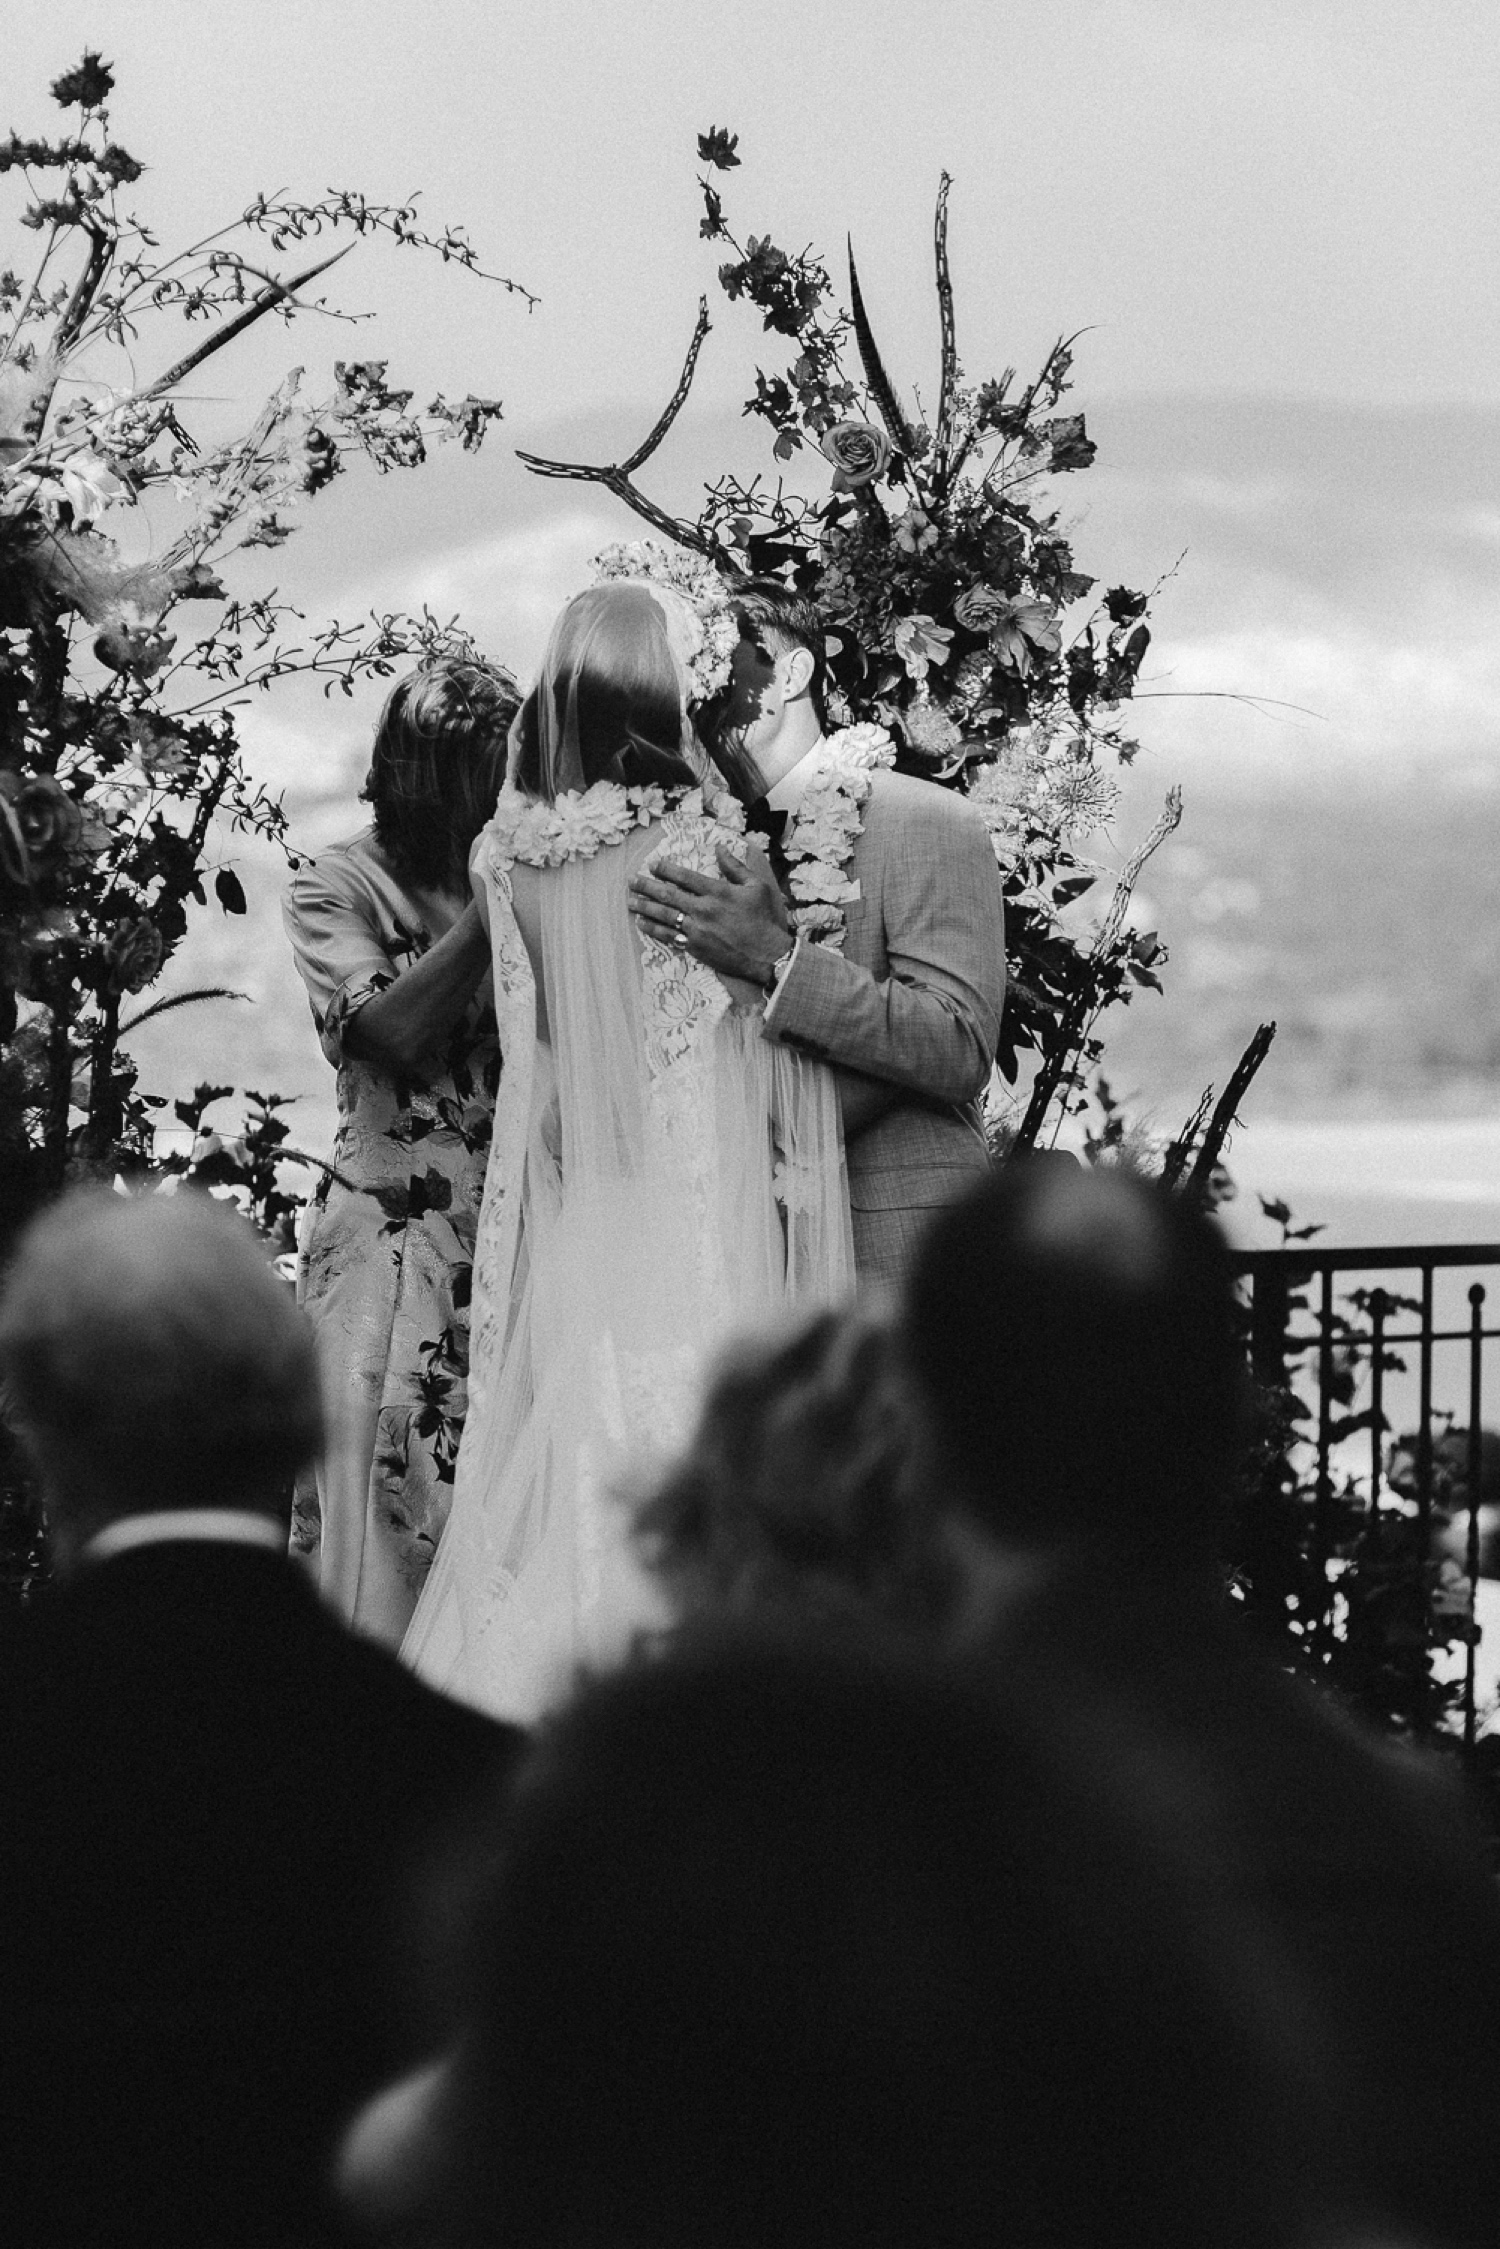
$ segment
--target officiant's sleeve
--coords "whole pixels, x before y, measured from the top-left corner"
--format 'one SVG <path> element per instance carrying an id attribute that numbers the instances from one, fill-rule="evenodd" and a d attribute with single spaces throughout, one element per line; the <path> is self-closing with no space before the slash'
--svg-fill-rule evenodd
<path id="1" fill-rule="evenodd" d="M 322 1049 L 335 1068 L 344 1061 L 344 1035 L 351 1019 L 368 1000 L 394 980 L 393 962 L 382 940 L 380 910 L 357 866 L 336 848 L 297 869 L 283 900 L 283 922 L 307 993 Z"/>
<path id="2" fill-rule="evenodd" d="M 881 975 L 821 945 L 801 942 L 766 1010 L 766 1034 L 787 1045 L 945 1103 L 964 1103 L 984 1091 L 997 1047 L 1006 982 L 1002 882 L 987 828 L 973 808 L 933 783 L 886 778 L 879 814 L 872 799 L 861 854 L 861 885 L 878 872 L 878 903 L 887 971 Z"/>

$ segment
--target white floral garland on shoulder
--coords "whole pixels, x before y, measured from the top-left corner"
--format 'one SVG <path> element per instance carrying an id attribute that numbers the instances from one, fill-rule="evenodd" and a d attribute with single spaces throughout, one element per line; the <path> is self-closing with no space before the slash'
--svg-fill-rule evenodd
<path id="1" fill-rule="evenodd" d="M 486 828 L 490 844 L 507 862 L 518 860 L 535 867 L 552 867 L 577 858 L 593 858 L 599 850 L 621 843 L 635 828 L 652 824 L 680 806 L 691 812 L 701 805 L 702 790 L 651 785 L 631 787 L 602 779 L 583 791 L 565 791 L 552 801 L 532 797 L 517 789 L 506 787 Z"/>
<path id="2" fill-rule="evenodd" d="M 897 752 L 888 730 L 870 721 L 845 728 L 825 738 L 819 769 L 808 784 L 783 844 L 792 899 L 791 920 L 795 934 L 839 952 L 846 937 L 846 907 L 860 897 L 860 884 L 846 872 L 860 834 L 873 771 L 894 766 Z"/>
<path id="3" fill-rule="evenodd" d="M 860 885 L 846 872 L 860 834 L 873 771 L 894 766 L 896 754 L 890 732 L 875 723 L 861 723 L 825 737 L 818 771 L 810 780 L 784 842 L 794 933 L 834 950 L 841 950 L 846 934 L 845 908 L 860 897 Z M 629 787 L 603 779 L 583 791 L 564 792 L 549 803 L 507 786 L 486 829 L 488 848 L 507 864 L 516 861 L 549 868 L 621 843 L 636 828 L 664 819 L 670 811 L 706 815 L 732 834 L 744 832 L 744 806 L 727 794 L 705 792 L 702 787 L 669 789 L 656 785 Z"/>

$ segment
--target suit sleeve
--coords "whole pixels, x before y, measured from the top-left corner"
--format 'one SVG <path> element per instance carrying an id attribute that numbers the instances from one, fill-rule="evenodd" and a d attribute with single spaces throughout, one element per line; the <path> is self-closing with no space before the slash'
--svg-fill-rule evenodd
<path id="1" fill-rule="evenodd" d="M 1005 986 L 1005 949 L 1002 883 L 988 831 L 973 810 L 933 784 L 919 783 L 887 817 L 881 907 L 889 974 L 882 978 L 826 947 L 800 942 L 766 1013 L 766 1034 L 785 1044 L 944 1103 L 966 1102 L 984 1090 L 997 1047 Z"/>

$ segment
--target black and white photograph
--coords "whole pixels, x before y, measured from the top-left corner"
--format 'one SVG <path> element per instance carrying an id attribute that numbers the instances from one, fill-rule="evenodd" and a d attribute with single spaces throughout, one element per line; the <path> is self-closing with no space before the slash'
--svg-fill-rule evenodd
<path id="1" fill-rule="evenodd" d="M 1116 0 L 406 1 L 9 0 L 0 34 L 0 2227 L 18 2249 L 1500 2249 L 1500 19 L 1478 0 Z"/>

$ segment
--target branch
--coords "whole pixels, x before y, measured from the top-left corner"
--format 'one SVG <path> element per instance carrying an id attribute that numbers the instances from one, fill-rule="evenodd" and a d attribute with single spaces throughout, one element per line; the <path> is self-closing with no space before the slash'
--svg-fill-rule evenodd
<path id="1" fill-rule="evenodd" d="M 77 338 L 92 303 L 107 272 L 113 251 L 113 240 L 108 234 L 92 227 L 88 229 L 90 245 L 88 259 L 58 323 L 49 347 L 53 372 L 52 379 L 36 394 L 26 413 L 21 434 L 28 443 L 35 444 L 41 437 L 56 388 L 62 358 Z"/>
<path id="2" fill-rule="evenodd" d="M 958 369 L 953 294 L 947 251 L 947 209 L 951 178 L 946 171 L 941 173 L 934 228 L 934 248 L 941 331 L 941 373 L 935 433 L 935 481 L 940 490 L 946 486 L 946 456 L 951 437 L 952 410 Z"/>
<path id="3" fill-rule="evenodd" d="M 1265 1059 L 1276 1036 L 1277 1026 L 1274 1020 L 1259 1025 L 1236 1066 L 1216 1107 L 1194 1162 L 1187 1184 L 1187 1192 L 1202 1194 L 1206 1192 L 1213 1171 L 1219 1162 L 1230 1130 L 1237 1121 L 1236 1110 Z"/>
<path id="4" fill-rule="evenodd" d="M 171 390 L 189 373 L 281 302 L 291 299 L 296 292 L 321 275 L 351 252 L 355 245 L 351 243 L 287 283 L 273 283 L 256 298 L 245 311 L 228 323 L 139 394 L 142 399 L 151 399 Z"/>
<path id="5" fill-rule="evenodd" d="M 1093 999 L 1096 973 L 1117 941 L 1137 878 L 1145 863 L 1179 824 L 1182 813 L 1182 791 L 1175 784 L 1168 792 L 1162 813 L 1118 878 L 1108 912 L 1091 949 L 1077 990 L 1058 1021 L 1056 1032 L 1037 1075 L 1015 1143 L 1019 1147 L 1034 1146 L 1055 1091 L 1066 1076 L 1102 1006 Z"/>
<path id="6" fill-rule="evenodd" d="M 648 436 L 622 463 L 602 466 L 564 462 L 538 457 L 518 448 L 517 456 L 531 472 L 546 477 L 595 483 L 605 487 L 636 513 L 671 538 L 707 556 L 721 568 L 728 566 L 722 550 L 700 529 L 668 514 L 638 490 L 632 480 L 633 474 L 660 447 L 688 396 L 702 345 L 711 328 L 706 299 L 700 298 L 697 320 L 679 380 L 669 402 Z"/>
<path id="7" fill-rule="evenodd" d="M 1163 1186 L 1171 1190 L 1179 1185 L 1194 1148 L 1208 1120 L 1214 1089 L 1211 1083 L 1201 1094 L 1193 1111 L 1165 1152 L 1160 1179 Z"/>

